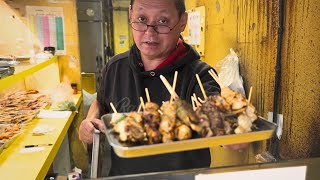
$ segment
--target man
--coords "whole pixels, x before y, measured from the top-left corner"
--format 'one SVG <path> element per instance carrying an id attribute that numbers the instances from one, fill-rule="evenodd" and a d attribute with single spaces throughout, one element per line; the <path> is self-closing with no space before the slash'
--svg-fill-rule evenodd
<path id="1" fill-rule="evenodd" d="M 90 107 L 87 118 L 81 123 L 79 131 L 79 139 L 86 143 L 92 143 L 92 135 L 94 126 L 104 132 L 103 126 L 99 118 L 106 113 L 112 113 L 110 102 L 114 104 L 118 112 L 125 112 L 136 111 L 139 104 L 140 95 L 146 99 L 144 89 L 148 88 L 150 93 L 151 101 L 160 104 L 165 101 L 170 99 L 170 94 L 158 76 L 164 75 L 168 81 L 172 84 L 175 70 L 179 72 L 176 88 L 176 92 L 180 98 L 189 101 L 193 93 L 196 93 L 198 97 L 203 97 L 196 79 L 195 74 L 199 74 L 207 95 L 220 92 L 219 86 L 211 77 L 207 71 L 212 68 L 200 60 L 198 53 L 190 46 L 180 39 L 180 34 L 186 27 L 188 16 L 185 10 L 184 0 L 132 0 L 129 13 L 131 26 L 133 31 L 133 36 L 135 43 L 132 48 L 128 52 L 118 55 L 111 59 L 104 69 L 101 84 L 97 94 L 97 98 Z M 112 167 L 109 175 L 119 175 L 161 171 L 209 167 L 211 159 L 209 149 L 197 150 L 135 158 L 120 158 L 112 152 Z"/>

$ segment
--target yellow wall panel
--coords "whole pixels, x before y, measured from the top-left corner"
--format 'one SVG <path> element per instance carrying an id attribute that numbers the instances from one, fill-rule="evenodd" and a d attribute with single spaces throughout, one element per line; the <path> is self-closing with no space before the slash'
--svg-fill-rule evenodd
<path id="1" fill-rule="evenodd" d="M 250 86 L 253 86 L 253 91 L 252 102 L 257 108 L 259 115 L 267 118 L 267 112 L 272 111 L 273 85 L 274 74 L 273 72 L 275 61 L 275 54 L 276 42 L 275 24 L 276 18 L 268 14 L 270 10 L 273 6 L 272 2 L 249 0 L 232 0 L 228 1 L 224 0 L 211 1 L 200 0 L 186 1 L 187 5 L 187 9 L 193 8 L 199 6 L 205 6 L 206 10 L 206 16 L 205 55 L 203 60 L 216 68 L 217 63 L 229 53 L 229 49 L 233 47 L 239 55 L 240 61 L 240 74 L 244 77 L 245 89 L 249 89 Z M 253 156 L 265 150 L 265 143 L 261 142 L 252 144 L 245 152 L 239 153 L 226 150 L 217 147 L 211 149 L 212 159 L 212 166 L 218 166 L 244 164 L 256 161 Z"/>
<path id="2" fill-rule="evenodd" d="M 112 11 L 114 12 L 113 17 L 114 17 L 113 22 L 114 20 L 114 36 L 115 54 L 117 54 L 122 53 L 128 50 L 130 45 L 129 42 L 129 28 L 128 11 L 116 10 Z"/>
<path id="3" fill-rule="evenodd" d="M 282 138 L 280 142 L 280 154 L 282 158 L 287 159 L 320 156 L 320 147 L 320 129 L 318 121 L 320 114 L 319 110 L 320 102 L 320 78 L 317 77 L 320 70 L 320 57 L 319 53 L 320 45 L 320 19 L 319 14 L 320 2 L 315 0 L 295 0 L 293 1 L 285 1 L 285 21 L 282 57 L 281 91 L 276 92 L 280 94 L 280 105 L 279 113 L 284 115 L 284 130 Z M 234 48 L 240 56 L 240 72 L 244 79 L 245 90 L 248 90 L 250 86 L 253 86 L 253 91 L 252 102 L 256 106 L 258 114 L 266 118 L 268 112 L 273 112 L 274 94 L 274 84 L 276 59 L 278 44 L 279 0 L 272 1 L 258 0 L 218 0 L 214 1 L 198 0 L 186 1 L 187 9 L 191 9 L 200 6 L 206 6 L 206 34 L 205 55 L 202 59 L 213 66 L 216 66 L 217 62 L 228 54 L 229 48 Z M 228 153 L 218 148 L 213 148 L 212 154 L 216 164 L 212 164 L 215 166 L 238 163 L 232 158 L 230 158 Z M 249 161 L 254 161 L 253 155 L 261 152 L 266 149 L 266 143 L 254 144 L 249 153 Z M 237 156 L 235 159 L 241 160 Z"/>
<path id="4" fill-rule="evenodd" d="M 132 44 L 132 39 L 129 22 L 129 17 L 128 13 L 130 1 L 129 0 L 126 0 L 122 1 L 113 1 L 113 26 L 114 34 L 113 38 L 114 44 L 114 50 L 115 54 L 123 53 L 124 52 L 128 51 Z"/>
<path id="5" fill-rule="evenodd" d="M 282 54 L 283 58 L 282 66 L 283 70 L 281 75 L 283 80 L 281 86 L 282 86 L 281 95 L 281 112 L 284 116 L 284 130 L 280 145 L 280 156 L 285 159 L 316 157 L 320 157 L 320 125 L 319 121 L 320 113 L 319 109 L 320 105 L 320 80 L 319 76 L 320 68 L 320 13 L 320 1 L 315 0 L 303 1 L 294 0 L 292 1 L 287 1 L 285 29 L 284 34 L 284 46 Z"/>

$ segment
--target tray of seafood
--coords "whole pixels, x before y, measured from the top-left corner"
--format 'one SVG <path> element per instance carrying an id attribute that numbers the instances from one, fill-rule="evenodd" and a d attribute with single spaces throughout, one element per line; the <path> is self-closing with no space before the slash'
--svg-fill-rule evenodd
<path id="1" fill-rule="evenodd" d="M 19 91 L 6 93 L 4 96 L 0 97 L 0 124 L 19 124 L 26 123 L 30 121 L 35 118 L 39 111 L 48 104 L 50 103 L 50 99 L 48 95 L 38 92 L 40 91 L 34 90 L 30 90 L 26 91 Z"/>
<path id="2" fill-rule="evenodd" d="M 2 144 L 2 148 L 8 148 L 14 141 L 22 132 L 22 128 L 20 124 L 0 124 L 0 143 Z"/>
<path id="3" fill-rule="evenodd" d="M 107 114 L 102 116 L 102 120 L 106 128 L 106 136 L 110 144 L 118 156 L 127 158 L 152 155 L 176 152 L 199 149 L 223 145 L 252 142 L 271 138 L 276 128 L 275 124 L 268 121 L 261 117 L 257 116 L 254 106 L 238 94 L 233 94 L 231 99 L 219 95 L 209 96 L 202 104 L 197 107 L 193 107 L 184 100 L 177 99 L 165 102 L 160 106 L 151 102 L 146 103 L 142 112 L 118 113 Z"/>

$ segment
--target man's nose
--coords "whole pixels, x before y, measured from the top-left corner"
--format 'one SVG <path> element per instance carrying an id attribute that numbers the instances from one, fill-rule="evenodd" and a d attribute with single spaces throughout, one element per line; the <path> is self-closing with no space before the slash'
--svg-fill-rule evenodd
<path id="1" fill-rule="evenodd" d="M 146 33 L 157 33 L 156 28 L 155 30 L 156 26 L 152 25 L 147 25 L 147 28 Z"/>

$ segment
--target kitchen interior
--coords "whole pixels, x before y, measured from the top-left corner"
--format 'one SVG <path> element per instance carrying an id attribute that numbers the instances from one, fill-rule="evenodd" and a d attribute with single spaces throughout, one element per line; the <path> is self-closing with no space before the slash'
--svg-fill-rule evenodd
<path id="1" fill-rule="evenodd" d="M 211 168 L 203 172 L 218 174 L 261 168 L 272 169 L 278 167 L 306 166 L 307 170 L 306 179 L 316 179 L 320 174 L 316 170 L 320 164 L 320 125 L 318 121 L 320 114 L 320 79 L 316 76 L 320 69 L 320 44 L 319 13 L 320 3 L 315 0 L 288 1 L 280 0 L 271 1 L 263 0 L 237 0 L 223 1 L 190 0 L 185 1 L 188 13 L 199 12 L 201 16 L 201 33 L 198 44 L 192 41 L 189 30 L 193 27 L 188 27 L 181 35 L 186 42 L 192 44 L 201 56 L 201 59 L 219 71 L 219 62 L 229 54 L 231 47 L 239 56 L 239 71 L 243 81 L 243 86 L 247 97 L 251 86 L 253 88 L 251 100 L 259 116 L 277 125 L 277 129 L 269 140 L 252 142 L 249 147 L 240 152 L 224 149 L 219 146 L 211 147 Z M 114 55 L 127 51 L 134 44 L 128 17 L 129 0 L 1 0 L 0 5 L 0 19 L 3 25 L 0 29 L 0 99 L 10 92 L 34 90 L 54 90 L 58 92 L 70 91 L 74 99 L 74 105 L 77 110 L 66 116 L 66 124 L 55 126 L 56 130 L 61 126 L 54 145 L 43 159 L 39 159 L 44 165 L 38 165 L 34 173 L 28 173 L 28 178 L 43 179 L 51 174 L 67 176 L 75 167 L 82 170 L 83 179 L 90 178 L 92 163 L 92 149 L 78 139 L 78 129 L 81 122 L 85 117 L 99 87 L 101 70 Z M 25 145 L 24 138 L 31 138 L 32 142 L 39 138 L 28 135 L 41 121 L 25 126 L 24 137 L 18 137 L 8 147 L 3 149 L 0 155 L 0 179 L 7 177 L 14 179 L 22 177 L 12 167 L 17 156 L 21 156 L 20 149 Z M 54 34 L 59 37 L 59 32 L 63 33 L 59 42 L 55 42 L 46 34 L 37 20 L 44 13 L 50 17 L 54 14 L 56 28 Z M 174 179 L 194 177 L 197 171 L 187 171 L 185 172 L 170 172 L 165 175 L 144 176 L 148 179 L 170 177 Z M 106 141 L 100 147 L 99 156 L 105 164 L 108 159 L 110 149 L 104 136 L 100 136 L 100 141 Z M 107 179 L 108 163 L 99 170 L 99 178 Z M 58 26 L 59 21 L 58 17 L 63 17 L 62 25 Z M 49 43 L 54 43 L 55 49 L 44 49 L 53 45 Z M 45 121 L 42 127 L 48 125 L 52 121 Z M 18 164 L 17 169 L 23 169 Z"/>

